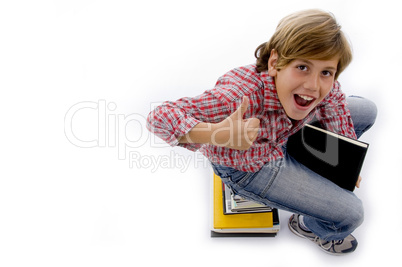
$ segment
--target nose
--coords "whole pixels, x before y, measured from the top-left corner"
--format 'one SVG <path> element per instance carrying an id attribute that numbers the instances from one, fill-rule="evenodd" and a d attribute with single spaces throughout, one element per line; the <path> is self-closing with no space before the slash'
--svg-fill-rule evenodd
<path id="1" fill-rule="evenodd" d="M 310 91 L 315 91 L 319 90 L 320 84 L 319 78 L 320 78 L 319 74 L 310 74 L 306 79 L 304 85 L 305 89 L 312 90 Z"/>

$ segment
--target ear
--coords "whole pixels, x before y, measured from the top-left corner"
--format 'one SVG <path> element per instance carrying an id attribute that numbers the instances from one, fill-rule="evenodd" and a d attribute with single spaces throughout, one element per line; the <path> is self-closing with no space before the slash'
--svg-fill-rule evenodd
<path id="1" fill-rule="evenodd" d="M 278 59 L 278 54 L 276 50 L 272 48 L 268 62 L 268 73 L 271 77 L 275 77 L 277 75 L 277 71 L 276 66 Z"/>

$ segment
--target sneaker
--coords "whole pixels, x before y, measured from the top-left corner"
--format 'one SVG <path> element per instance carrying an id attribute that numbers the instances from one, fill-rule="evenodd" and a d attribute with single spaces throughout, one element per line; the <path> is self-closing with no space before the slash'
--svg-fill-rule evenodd
<path id="1" fill-rule="evenodd" d="M 323 250 L 327 253 L 334 255 L 342 255 L 353 252 L 357 247 L 358 243 L 355 237 L 352 235 L 347 236 L 345 239 L 341 240 L 326 241 L 317 236 L 313 232 L 303 230 L 300 226 L 299 221 L 299 215 L 294 214 L 290 217 L 288 225 L 290 230 L 295 234 L 300 237 L 308 239 L 315 243 Z"/>

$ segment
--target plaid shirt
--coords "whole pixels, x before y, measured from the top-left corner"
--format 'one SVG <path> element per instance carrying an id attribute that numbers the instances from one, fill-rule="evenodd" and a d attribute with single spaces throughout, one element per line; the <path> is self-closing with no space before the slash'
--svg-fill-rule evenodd
<path id="1" fill-rule="evenodd" d="M 269 76 L 267 72 L 257 73 L 255 65 L 249 65 L 232 70 L 219 78 L 214 88 L 196 97 L 185 97 L 173 102 L 167 101 L 149 113 L 147 121 L 147 128 L 156 135 L 172 146 L 181 146 L 194 151 L 198 150 L 212 162 L 217 164 L 231 167 L 248 172 L 256 172 L 266 163 L 283 157 L 282 147 L 286 144 L 288 137 L 298 131 L 306 123 L 316 117 L 326 129 L 351 138 L 356 138 L 350 113 L 346 106 L 345 95 L 340 89 L 340 84 L 336 81 L 328 95 L 302 120 L 292 122 L 287 116 L 278 98 L 273 77 Z M 240 105 L 243 96 L 248 96 L 250 104 L 243 118 L 257 117 L 260 121 L 260 129 L 257 138 L 248 150 L 238 150 L 206 144 L 179 144 L 178 139 L 187 133 L 196 125 L 201 122 L 219 123 L 234 112 Z"/>

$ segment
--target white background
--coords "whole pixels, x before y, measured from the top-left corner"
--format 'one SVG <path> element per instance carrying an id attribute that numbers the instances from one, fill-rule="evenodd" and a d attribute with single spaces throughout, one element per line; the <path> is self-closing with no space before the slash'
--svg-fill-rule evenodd
<path id="1" fill-rule="evenodd" d="M 400 252 L 401 224 L 401 145 L 399 141 L 401 98 L 401 16 L 398 1 L 187 1 L 50 1 L 3 1 L 0 5 L 0 85 L 1 91 L 0 114 L 1 129 L 0 134 L 0 266 L 7 266 L 157 266 L 220 266 L 226 265 L 269 266 L 358 266 L 396 261 Z M 351 256 L 335 257 L 323 253 L 310 242 L 294 236 L 287 228 L 286 221 L 290 214 L 281 211 L 282 229 L 276 238 L 234 239 L 213 239 L 209 238 L 210 216 L 210 190 L 211 168 L 198 153 L 165 146 L 146 131 L 144 121 L 153 103 L 199 94 L 213 86 L 218 77 L 234 67 L 254 63 L 254 48 L 269 39 L 280 19 L 289 13 L 308 8 L 319 8 L 333 12 L 353 44 L 354 61 L 339 79 L 345 93 L 365 96 L 375 101 L 379 110 L 377 124 L 361 139 L 371 144 L 362 175 L 364 179 L 356 193 L 365 203 L 366 221 L 355 233 L 360 246 Z M 95 147 L 83 148 L 87 144 Z"/>

